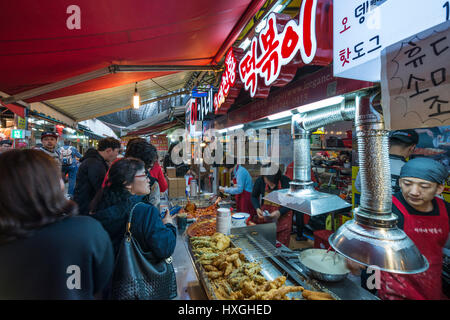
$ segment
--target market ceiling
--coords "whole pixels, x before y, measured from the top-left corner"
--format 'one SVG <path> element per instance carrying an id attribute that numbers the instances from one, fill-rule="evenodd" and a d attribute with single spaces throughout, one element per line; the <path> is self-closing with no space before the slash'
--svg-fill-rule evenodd
<path id="1" fill-rule="evenodd" d="M 0 1 L 0 49 L 0 91 L 10 96 L 8 103 L 20 100 L 27 102 L 49 101 L 56 109 L 77 120 L 117 111 L 129 106 L 133 92 L 134 83 L 150 79 L 167 79 L 163 90 L 171 91 L 180 89 L 185 76 L 176 75 L 178 69 L 149 72 L 144 71 L 146 66 L 172 66 L 192 66 L 213 67 L 237 38 L 246 24 L 266 1 L 260 0 L 205 0 L 187 1 L 171 0 L 159 1 L 137 0 L 76 0 L 76 8 L 72 7 L 73 2 L 64 0 L 46 1 Z M 117 103 L 117 94 L 126 95 L 128 91 L 123 89 L 130 89 L 129 98 Z M 86 101 L 96 98 L 99 104 L 93 103 L 85 108 Z M 132 66 L 141 66 L 136 73 Z M 149 99 L 155 94 L 148 94 Z M 155 86 L 161 87 L 157 81 Z"/>

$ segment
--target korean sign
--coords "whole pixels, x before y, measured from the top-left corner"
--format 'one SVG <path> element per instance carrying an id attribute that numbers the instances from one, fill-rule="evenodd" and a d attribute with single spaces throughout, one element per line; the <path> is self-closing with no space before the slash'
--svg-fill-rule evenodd
<path id="1" fill-rule="evenodd" d="M 449 1 L 443 0 L 424 1 L 420 0 L 335 0 L 333 10 L 333 32 L 334 44 L 333 48 L 334 76 L 369 81 L 380 81 L 381 61 L 380 57 L 382 49 L 401 40 L 428 29 L 447 20 L 449 16 Z"/>
<path id="2" fill-rule="evenodd" d="M 264 98 L 268 96 L 271 86 L 284 86 L 292 80 L 298 68 L 306 64 L 327 65 L 331 63 L 331 39 L 326 38 L 332 34 L 331 28 L 331 20 L 332 2 L 328 0 L 302 0 L 299 16 L 292 20 L 289 15 L 271 13 L 268 17 L 265 27 L 258 36 L 252 39 L 250 48 L 239 62 L 239 76 L 244 86 L 245 90 L 249 91 L 251 97 Z"/>
<path id="3" fill-rule="evenodd" d="M 155 136 L 151 136 L 150 140 L 151 144 L 155 146 L 156 147 L 158 151 L 168 151 L 168 140 L 166 135 L 159 135 Z"/>
<path id="4" fill-rule="evenodd" d="M 382 101 L 387 129 L 419 128 L 450 125 L 450 21 L 441 24 L 386 48 L 382 55 Z"/>
<path id="5" fill-rule="evenodd" d="M 208 117 L 214 115 L 214 98 L 215 90 L 212 86 L 205 92 L 198 92 L 195 88 L 192 93 L 192 97 L 190 101 L 190 105 L 191 113 L 190 111 L 191 119 L 191 124 L 193 125 L 195 121 L 202 121 Z"/>
<path id="6" fill-rule="evenodd" d="M 218 93 L 214 95 L 214 114 L 225 114 L 228 110 L 238 95 L 242 87 L 242 83 L 239 78 L 237 74 L 237 64 L 243 54 L 243 50 L 239 48 L 230 48 L 226 55 L 225 60 L 225 69 L 223 73 L 221 78 L 221 82 Z"/>
<path id="7" fill-rule="evenodd" d="M 14 129 L 11 134 L 11 138 L 16 139 L 21 139 L 25 138 L 25 130 Z"/>

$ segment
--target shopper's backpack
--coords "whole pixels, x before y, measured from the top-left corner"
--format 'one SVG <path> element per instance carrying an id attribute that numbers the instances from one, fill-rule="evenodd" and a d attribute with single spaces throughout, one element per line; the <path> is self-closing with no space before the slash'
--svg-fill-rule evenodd
<path id="1" fill-rule="evenodd" d="M 72 153 L 72 149 L 70 148 L 67 149 L 63 147 L 61 148 L 60 149 L 60 159 L 63 166 L 68 166 L 72 165 L 73 160 Z"/>

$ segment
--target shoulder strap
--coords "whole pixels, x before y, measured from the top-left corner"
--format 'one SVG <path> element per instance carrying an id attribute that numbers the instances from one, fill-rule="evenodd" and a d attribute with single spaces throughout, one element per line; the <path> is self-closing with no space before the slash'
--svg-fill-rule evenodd
<path id="1" fill-rule="evenodd" d="M 127 224 L 126 234 L 132 235 L 131 234 L 131 223 L 134 210 L 141 202 L 139 202 L 135 204 L 134 205 L 130 211 L 129 216 L 129 218 Z"/>
<path id="2" fill-rule="evenodd" d="M 443 217 L 448 216 L 447 209 L 444 200 L 438 197 L 435 197 L 438 206 L 439 212 L 439 214 L 445 216 Z"/>
<path id="3" fill-rule="evenodd" d="M 401 213 L 405 216 L 409 215 L 409 213 L 408 212 L 404 206 L 400 201 L 400 200 L 393 195 L 392 197 L 392 201 L 395 206 L 399 209 Z"/>

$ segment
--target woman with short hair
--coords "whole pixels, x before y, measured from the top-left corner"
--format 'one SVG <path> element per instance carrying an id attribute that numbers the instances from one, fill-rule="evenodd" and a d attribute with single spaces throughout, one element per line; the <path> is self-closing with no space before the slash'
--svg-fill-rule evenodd
<path id="1" fill-rule="evenodd" d="M 0 229 L 0 299 L 92 299 L 103 290 L 112 275 L 114 258 L 111 242 L 108 235 L 99 223 L 90 217 L 77 215 L 77 207 L 75 203 L 66 199 L 64 195 L 64 185 L 60 177 L 59 169 L 51 157 L 39 150 L 13 150 L 0 155 Z"/>
<path id="2" fill-rule="evenodd" d="M 112 164 L 109 171 L 107 180 L 104 188 L 99 191 L 92 203 L 91 209 L 93 213 L 92 217 L 100 221 L 103 226 L 109 234 L 113 244 L 115 257 L 119 252 L 120 245 L 124 237 L 130 212 L 134 206 L 130 230 L 143 252 L 150 252 L 155 259 L 162 260 L 168 258 L 172 255 L 175 249 L 176 241 L 176 229 L 171 215 L 167 213 L 163 219 L 161 219 L 159 212 L 154 206 L 140 201 L 144 195 L 150 193 L 149 179 L 143 161 L 133 158 L 125 158 L 119 160 Z"/>
<path id="3" fill-rule="evenodd" d="M 144 202 L 151 204 L 160 210 L 160 194 L 161 190 L 158 178 L 151 175 L 151 171 L 155 164 L 158 158 L 157 151 L 155 147 L 142 138 L 136 138 L 129 141 L 127 145 L 125 156 L 127 158 L 136 158 L 143 161 L 149 181 L 150 187 L 150 193 L 143 198 Z"/>

